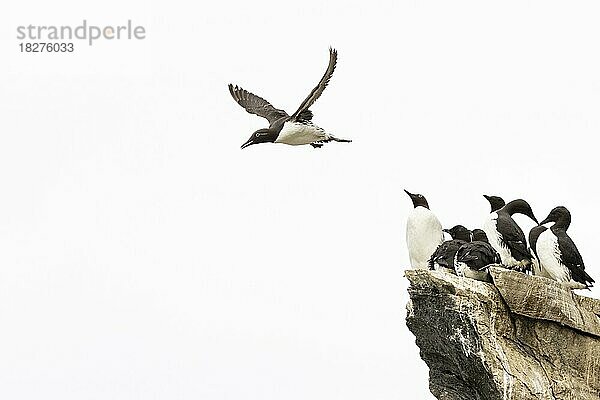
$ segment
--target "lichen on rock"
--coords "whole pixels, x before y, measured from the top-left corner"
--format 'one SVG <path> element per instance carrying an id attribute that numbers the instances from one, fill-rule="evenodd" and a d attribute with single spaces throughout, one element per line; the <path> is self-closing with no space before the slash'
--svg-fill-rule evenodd
<path id="1" fill-rule="evenodd" d="M 530 399 L 575 400 L 600 399 L 600 301 L 577 295 L 553 281 L 499 268 L 492 268 L 490 272 L 494 282 L 490 284 L 437 271 L 419 270 L 407 270 L 404 275 L 410 280 L 407 325 L 414 335 L 422 358 L 430 368 L 430 390 L 439 400 L 513 400 Z"/>

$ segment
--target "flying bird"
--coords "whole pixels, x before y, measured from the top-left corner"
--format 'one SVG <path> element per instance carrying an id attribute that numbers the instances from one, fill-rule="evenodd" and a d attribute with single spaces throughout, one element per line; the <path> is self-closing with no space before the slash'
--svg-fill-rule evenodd
<path id="1" fill-rule="evenodd" d="M 249 113 L 257 115 L 268 120 L 270 127 L 257 130 L 251 136 L 241 147 L 243 149 L 251 145 L 263 143 L 281 143 L 289 145 L 304 145 L 309 144 L 315 148 L 320 148 L 324 144 L 332 141 L 341 142 L 351 142 L 351 140 L 337 138 L 312 122 L 313 113 L 310 108 L 322 94 L 331 79 L 337 63 L 337 50 L 329 48 L 329 63 L 325 73 L 317 85 L 294 113 L 290 116 L 283 110 L 276 108 L 266 100 L 237 86 L 229 84 L 229 90 L 235 101 Z"/>
<path id="2" fill-rule="evenodd" d="M 559 282 L 564 283 L 573 288 L 588 288 L 593 286 L 594 281 L 585 271 L 585 266 L 581 255 L 575 244 L 566 232 L 569 227 L 571 222 L 571 215 L 566 207 L 560 206 L 554 208 L 546 218 L 540 224 L 555 222 L 549 229 L 543 230 L 539 235 L 535 244 L 535 252 L 538 257 L 541 269 L 545 275 Z"/>
<path id="3" fill-rule="evenodd" d="M 437 248 L 444 240 L 444 236 L 441 223 L 429 208 L 428 202 L 424 196 L 420 194 L 414 194 L 404 190 L 411 199 L 413 204 L 413 209 L 409 214 L 407 222 L 406 237 L 411 267 L 417 269 L 427 269 L 429 264 L 429 260 Z"/>

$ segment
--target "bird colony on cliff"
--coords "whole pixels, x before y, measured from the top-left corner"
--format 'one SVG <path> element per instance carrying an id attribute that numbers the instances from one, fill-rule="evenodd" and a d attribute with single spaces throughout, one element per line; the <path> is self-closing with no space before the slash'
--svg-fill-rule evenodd
<path id="1" fill-rule="evenodd" d="M 551 210 L 547 217 L 541 221 L 537 220 L 530 205 L 525 200 L 517 199 L 506 203 L 501 197 L 484 195 L 491 207 L 490 212 L 485 218 L 480 229 L 470 230 L 460 224 L 448 229 L 444 229 L 423 195 L 411 193 L 405 190 L 413 205 L 407 221 L 406 239 L 412 268 L 439 270 L 465 277 L 490 282 L 491 278 L 488 272 L 489 266 L 498 266 L 554 280 L 571 289 L 588 289 L 593 286 L 594 280 L 585 270 L 583 259 L 577 247 L 567 232 L 571 222 L 571 214 L 565 206 L 558 206 Z M 529 233 L 527 240 L 524 232 L 513 218 L 514 213 L 527 216 L 537 224 Z M 451 237 L 445 241 L 445 232 Z"/>

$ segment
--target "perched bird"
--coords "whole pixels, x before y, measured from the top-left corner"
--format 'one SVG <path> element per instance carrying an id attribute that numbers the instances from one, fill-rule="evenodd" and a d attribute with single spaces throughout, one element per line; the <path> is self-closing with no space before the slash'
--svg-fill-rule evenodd
<path id="1" fill-rule="evenodd" d="M 471 231 L 462 225 L 455 225 L 455 226 L 449 229 L 443 229 L 443 233 L 444 232 L 448 233 L 451 237 L 452 239 L 456 240 L 460 240 L 468 242 L 470 242 L 472 233 Z"/>
<path id="2" fill-rule="evenodd" d="M 322 94 L 330 80 L 336 66 L 337 58 L 337 50 L 330 48 L 330 55 L 329 64 L 324 75 L 318 84 L 310 93 L 295 112 L 290 116 L 283 110 L 277 109 L 264 99 L 237 86 L 229 85 L 229 90 L 234 100 L 248 112 L 267 119 L 270 125 L 266 128 L 255 131 L 252 135 L 241 147 L 242 149 L 254 144 L 265 143 L 282 143 L 290 145 L 302 145 L 309 144 L 316 148 L 322 147 L 323 143 L 332 141 L 341 142 L 351 142 L 351 140 L 341 139 L 327 133 L 323 129 L 312 123 L 313 113 L 309 109 Z"/>
<path id="3" fill-rule="evenodd" d="M 488 201 L 489 202 L 491 207 L 491 211 L 489 212 L 494 212 L 498 210 L 504 206 L 505 202 L 502 198 L 498 196 L 488 195 L 483 195 Z"/>
<path id="4" fill-rule="evenodd" d="M 457 225 L 450 229 L 443 229 L 443 232 L 449 233 L 452 239 L 445 241 L 439 245 L 430 258 L 428 263 L 429 269 L 436 270 L 442 270 L 454 274 L 454 258 L 459 248 L 463 245 L 471 241 L 471 231 L 461 225 Z"/>
<path id="5" fill-rule="evenodd" d="M 525 236 L 522 230 L 511 216 L 517 213 L 525 215 L 538 223 L 529 204 L 524 200 L 518 199 L 510 202 L 495 212 L 492 212 L 484 223 L 483 228 L 493 248 L 500 254 L 501 260 L 503 265 L 509 268 L 524 271 L 530 270 L 532 259 L 531 253 L 529 252 Z"/>
<path id="6" fill-rule="evenodd" d="M 548 229 L 545 225 L 537 225 L 530 230 L 529 235 L 529 244 L 530 250 L 532 257 L 532 263 L 533 275 L 539 276 L 543 276 L 547 278 L 551 278 L 546 272 L 546 271 L 541 268 L 538 255 L 536 249 L 536 244 L 539 237 L 542 233 Z"/>
<path id="7" fill-rule="evenodd" d="M 535 244 L 535 251 L 539 259 L 541 270 L 551 278 L 572 288 L 588 288 L 593 286 L 594 281 L 585 271 L 585 266 L 582 257 L 575 244 L 566 232 L 571 222 L 571 215 L 566 207 L 560 206 L 554 208 L 546 218 L 540 223 L 543 224 L 551 222 L 555 223 L 548 229 L 543 230 L 539 235 Z"/>
<path id="8" fill-rule="evenodd" d="M 500 256 L 489 243 L 487 236 L 483 230 L 479 229 L 473 229 L 473 241 L 465 244 L 460 247 L 457 252 L 454 261 L 454 267 L 457 275 L 483 281 L 492 281 L 486 268 L 490 265 L 500 263 Z"/>
<path id="9" fill-rule="evenodd" d="M 436 249 L 444 240 L 444 236 L 441 223 L 435 215 L 430 211 L 428 203 L 424 196 L 420 194 L 413 194 L 405 190 L 412 201 L 414 208 L 409 214 L 407 222 L 406 239 L 412 268 L 424 269 L 428 269 L 428 261 Z"/>

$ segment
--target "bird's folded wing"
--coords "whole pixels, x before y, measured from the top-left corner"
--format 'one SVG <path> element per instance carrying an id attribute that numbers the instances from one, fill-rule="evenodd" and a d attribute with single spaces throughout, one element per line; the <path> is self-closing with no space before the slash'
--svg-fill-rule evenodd
<path id="1" fill-rule="evenodd" d="M 284 111 L 273 107 L 269 102 L 262 98 L 237 86 L 229 84 L 229 90 L 235 101 L 249 113 L 254 114 L 267 119 L 270 124 L 283 117 L 288 117 L 288 114 Z"/>
<path id="2" fill-rule="evenodd" d="M 525 242 L 521 240 L 509 240 L 507 241 L 506 241 L 510 248 L 511 253 L 515 256 L 517 255 L 524 258 L 531 259 L 532 256 Z"/>
<path id="3" fill-rule="evenodd" d="M 315 102 L 320 96 L 325 89 L 329 82 L 332 76 L 336 66 L 337 58 L 337 52 L 334 48 L 330 48 L 330 57 L 328 66 L 326 71 L 324 75 L 318 84 L 311 92 L 308 96 L 301 104 L 297 110 L 292 116 L 292 119 L 296 120 L 300 117 L 302 113 L 309 109 Z"/>
<path id="4" fill-rule="evenodd" d="M 568 267 L 572 274 L 572 277 L 575 281 L 583 283 L 593 283 L 594 281 L 585 271 L 585 266 L 582 257 L 572 239 L 567 236 L 559 236 L 558 240 L 561 257 L 561 262 Z"/>
<path id="5" fill-rule="evenodd" d="M 524 233 L 516 223 L 516 222 L 508 220 L 500 220 L 499 218 L 497 228 L 502 233 L 502 237 L 504 241 L 508 244 L 513 255 L 519 255 L 525 258 L 531 258 L 531 255 L 528 249 Z"/>

